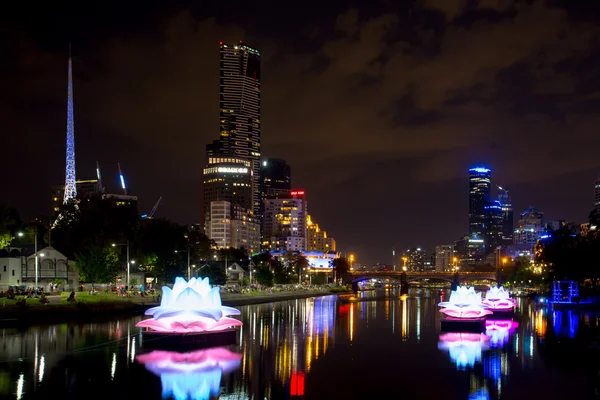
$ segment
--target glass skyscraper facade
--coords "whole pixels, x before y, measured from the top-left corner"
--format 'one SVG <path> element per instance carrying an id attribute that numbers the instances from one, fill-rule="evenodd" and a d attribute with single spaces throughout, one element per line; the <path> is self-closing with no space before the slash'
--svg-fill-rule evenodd
<path id="1" fill-rule="evenodd" d="M 477 167 L 469 169 L 469 185 L 470 189 L 469 200 L 469 234 L 474 235 L 485 236 L 485 230 L 486 220 L 485 207 L 490 200 L 491 182 L 491 170 L 484 167 Z"/>

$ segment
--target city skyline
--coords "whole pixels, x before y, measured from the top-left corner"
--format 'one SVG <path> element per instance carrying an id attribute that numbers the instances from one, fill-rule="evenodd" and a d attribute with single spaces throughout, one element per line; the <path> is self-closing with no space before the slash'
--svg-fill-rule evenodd
<path id="1" fill-rule="evenodd" d="M 545 212 L 546 218 L 584 222 L 594 205 L 594 185 L 600 166 L 593 153 L 595 147 L 594 76 L 583 58 L 595 54 L 585 39 L 598 29 L 585 22 L 574 23 L 571 19 L 583 18 L 575 10 L 534 4 L 479 10 L 480 14 L 435 5 L 375 10 L 340 8 L 303 29 L 299 40 L 291 32 L 305 16 L 300 11 L 287 28 L 276 23 L 265 29 L 236 15 L 224 20 L 215 9 L 203 13 L 183 8 L 152 11 L 160 22 L 147 27 L 130 16 L 113 16 L 95 36 L 81 21 L 73 28 L 77 35 L 56 29 L 43 40 L 38 36 L 42 28 L 33 29 L 20 20 L 10 24 L 25 44 L 10 48 L 11 62 L 1 68 L 11 77 L 0 111 L 6 134 L 7 164 L 15 167 L 4 180 L 8 192 L 3 201 L 18 208 L 24 218 L 51 213 L 51 187 L 64 182 L 65 74 L 69 36 L 73 36 L 73 69 L 77 115 L 77 176 L 83 179 L 94 178 L 96 159 L 104 166 L 121 162 L 132 194 L 139 196 L 141 213 L 149 211 L 160 196 L 164 197 L 158 215 L 186 224 L 200 222 L 204 146 L 218 136 L 218 42 L 246 42 L 261 49 L 263 60 L 261 154 L 284 159 L 294 168 L 294 185 L 310 193 L 311 212 L 338 241 L 341 250 L 356 253 L 358 262 L 387 262 L 392 248 L 424 247 L 429 251 L 468 232 L 468 184 L 465 172 L 474 165 L 486 165 L 494 171 L 494 182 L 509 189 L 516 215 L 532 205 Z M 428 49 L 401 39 L 386 44 L 380 39 L 391 31 L 401 36 L 399 28 L 412 11 L 408 29 L 420 36 L 433 27 L 436 14 L 441 33 L 429 40 L 444 44 L 437 61 L 424 56 L 391 57 L 392 50 L 408 46 L 414 53 Z M 490 59 L 488 49 L 475 37 L 499 35 L 505 48 L 528 32 L 533 33 L 524 47 Z M 531 75 L 536 52 L 558 45 L 562 53 L 542 63 L 550 72 Z M 257 19 L 273 20 L 277 12 L 259 8 Z M 564 45 L 548 39 L 557 29 L 566 32 Z M 459 17 L 479 22 L 474 36 Z M 450 74 L 466 62 L 475 66 L 450 79 Z M 115 19 L 135 22 L 122 33 Z M 390 77 L 390 68 L 405 72 L 405 78 Z M 386 64 L 371 65 L 382 54 L 389 58 Z M 103 170 L 105 185 L 118 187 Z M 155 39 L 143 34 L 149 30 L 159 36 Z M 556 65 L 577 64 L 563 70 Z M 568 47 L 577 41 L 582 47 Z"/>

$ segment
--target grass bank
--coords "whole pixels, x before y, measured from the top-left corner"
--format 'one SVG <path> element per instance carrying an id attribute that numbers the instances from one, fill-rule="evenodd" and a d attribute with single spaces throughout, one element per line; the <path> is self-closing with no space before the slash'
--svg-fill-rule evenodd
<path id="1" fill-rule="evenodd" d="M 38 297 L 25 299 L 26 305 L 16 305 L 17 300 L 0 299 L 0 326 L 15 325 L 29 325 L 55 323 L 69 321 L 87 321 L 101 319 L 112 319 L 119 317 L 134 315 L 140 315 L 150 307 L 158 305 L 157 298 L 152 296 L 138 296 L 123 297 L 113 294 L 100 293 L 92 295 L 86 292 L 77 292 L 75 305 L 66 301 L 70 293 L 65 292 L 59 295 L 48 296 L 49 304 L 41 304 Z M 344 288 L 333 288 L 325 290 L 268 292 L 261 291 L 242 294 L 222 293 L 222 304 L 230 306 L 240 306 L 323 296 L 349 292 Z"/>

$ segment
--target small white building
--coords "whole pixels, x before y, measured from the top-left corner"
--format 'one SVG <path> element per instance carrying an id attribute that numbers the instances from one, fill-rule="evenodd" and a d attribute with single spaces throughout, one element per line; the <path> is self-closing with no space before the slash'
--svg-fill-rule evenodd
<path id="1" fill-rule="evenodd" d="M 50 287 L 51 283 L 58 283 L 59 289 L 67 291 L 75 289 L 79 286 L 79 274 L 75 267 L 75 261 L 68 258 L 53 247 L 47 247 L 37 251 L 37 278 L 38 286 L 42 287 L 47 291 Z M 10 247 L 5 249 L 0 250 L 0 290 L 7 290 L 9 286 L 23 286 L 31 287 L 35 286 L 36 274 L 36 253 L 26 256 L 27 252 L 20 248 Z"/>

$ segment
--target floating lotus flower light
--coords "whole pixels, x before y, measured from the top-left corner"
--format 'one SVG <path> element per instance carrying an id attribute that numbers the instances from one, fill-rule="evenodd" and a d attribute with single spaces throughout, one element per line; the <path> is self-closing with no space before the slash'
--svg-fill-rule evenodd
<path id="1" fill-rule="evenodd" d="M 187 353 L 181 353 L 165 351 L 156 351 L 138 356 L 137 361 L 142 364 L 150 371 L 161 378 L 163 399 L 172 397 L 177 400 L 191 399 L 196 400 L 207 400 L 212 397 L 217 397 L 220 393 L 220 386 L 222 374 L 232 372 L 240 366 L 242 355 L 230 351 L 223 347 L 218 347 Z"/>
<path id="2" fill-rule="evenodd" d="M 174 333 L 190 333 L 222 331 L 235 326 L 241 326 L 242 322 L 228 316 L 240 314 L 239 310 L 222 305 L 218 286 L 211 289 L 208 278 L 200 279 L 193 278 L 188 282 L 182 278 L 176 278 L 175 283 L 172 290 L 165 285 L 162 289 L 162 298 L 160 306 L 149 309 L 144 313 L 154 318 L 144 320 L 136 324 L 136 327 L 149 328 L 157 332 Z"/>
<path id="3" fill-rule="evenodd" d="M 447 333 L 440 336 L 440 340 L 438 344 L 438 349 L 448 351 L 451 359 L 456 365 L 457 369 L 464 369 L 467 367 L 473 367 L 476 362 L 481 362 L 482 356 L 482 351 L 489 349 L 489 339 L 485 334 L 471 333 Z"/>
<path id="4" fill-rule="evenodd" d="M 464 286 L 460 286 L 456 290 L 451 292 L 450 298 L 448 302 L 443 302 L 439 303 L 440 311 L 448 316 L 461 319 L 470 319 L 483 317 L 492 314 L 482 302 L 481 299 L 481 293 L 475 292 L 474 287 L 468 288 Z"/>
<path id="5" fill-rule="evenodd" d="M 511 298 L 509 292 L 505 291 L 503 287 L 492 287 L 487 291 L 485 299 L 481 302 L 487 306 L 494 311 L 509 311 L 513 309 L 518 304 L 515 300 Z"/>
<path id="6" fill-rule="evenodd" d="M 511 320 L 486 320 L 486 333 L 490 338 L 490 342 L 492 347 L 496 347 L 505 345 L 508 341 L 510 336 L 518 326 L 518 322 Z"/>

